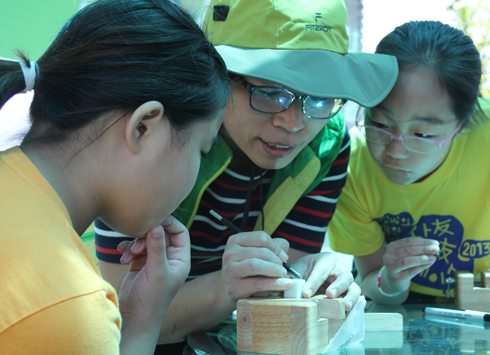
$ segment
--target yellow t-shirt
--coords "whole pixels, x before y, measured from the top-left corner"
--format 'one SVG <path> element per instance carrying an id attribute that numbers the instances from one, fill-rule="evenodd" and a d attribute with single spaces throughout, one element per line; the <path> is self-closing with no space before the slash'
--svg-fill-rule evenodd
<path id="1" fill-rule="evenodd" d="M 444 162 L 435 172 L 421 182 L 403 186 L 390 182 L 372 158 L 366 145 L 365 139 L 355 126 L 351 131 L 352 147 L 349 165 L 347 183 L 339 199 L 336 211 L 328 230 L 329 243 L 333 250 L 357 256 L 369 255 L 378 250 L 386 240 L 391 241 L 407 237 L 417 237 L 435 239 L 440 242 L 440 254 L 435 264 L 414 277 L 410 287 L 411 291 L 437 296 L 444 296 L 447 289 L 446 278 L 454 275 L 454 270 L 469 271 L 475 273 L 490 269 L 490 122 L 486 122 L 455 138 Z M 480 103 L 486 114 L 490 118 L 490 101 L 480 99 Z"/>
<path id="2" fill-rule="evenodd" d="M 0 354 L 7 354 L 119 354 L 121 316 L 118 310 L 116 292 L 101 276 L 89 253 L 73 228 L 68 212 L 57 194 L 18 146 L 0 153 L 0 242 L 3 251 L 0 260 Z"/>

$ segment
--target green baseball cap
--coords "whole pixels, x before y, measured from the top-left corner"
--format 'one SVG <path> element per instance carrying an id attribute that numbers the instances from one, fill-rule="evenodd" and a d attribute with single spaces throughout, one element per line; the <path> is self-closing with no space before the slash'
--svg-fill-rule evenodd
<path id="1" fill-rule="evenodd" d="M 352 100 L 363 106 L 372 107 L 380 103 L 391 90 L 397 80 L 398 68 L 396 58 L 388 55 L 354 52 L 348 53 L 348 45 L 349 41 L 346 29 L 347 10 L 343 0 L 211 0 L 208 10 L 204 19 L 203 26 L 210 40 L 224 59 L 229 71 L 237 74 L 269 80 L 285 86 L 298 93 L 324 98 L 334 98 Z"/>

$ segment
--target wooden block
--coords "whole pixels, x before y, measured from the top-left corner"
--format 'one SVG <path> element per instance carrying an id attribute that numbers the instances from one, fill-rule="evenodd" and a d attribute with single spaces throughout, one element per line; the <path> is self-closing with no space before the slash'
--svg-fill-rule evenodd
<path id="1" fill-rule="evenodd" d="M 474 277 L 473 273 L 465 272 L 458 272 L 456 275 L 455 300 L 455 307 L 461 309 L 466 309 L 485 312 L 490 312 L 490 288 L 486 288 L 474 287 Z M 486 276 L 482 275 L 482 279 L 483 285 L 487 285 L 489 281 L 487 280 Z"/>
<path id="2" fill-rule="evenodd" d="M 456 277 L 456 285 L 457 291 L 456 293 L 461 295 L 465 292 L 467 292 L 471 291 L 474 287 L 474 277 L 473 273 L 467 272 L 457 272 Z"/>
<path id="3" fill-rule="evenodd" d="M 328 300 L 325 296 L 316 296 L 310 299 L 264 298 L 254 297 L 238 300 L 237 305 L 237 346 L 238 352 L 246 352 L 293 355 L 314 355 L 324 353 L 330 341 L 337 333 L 346 320 L 345 313 L 345 304 L 343 299 Z M 398 343 L 403 342 L 403 316 L 398 313 L 365 313 L 365 331 L 383 332 L 388 331 L 393 335 L 390 339 L 396 343 L 393 347 L 398 347 Z M 335 316 L 339 316 L 340 311 L 343 307 L 344 319 L 329 319 L 321 317 L 327 315 L 320 310 L 323 306 L 325 310 L 335 308 Z"/>
<path id="4" fill-rule="evenodd" d="M 252 351 L 252 340 L 251 342 L 253 326 L 252 325 L 252 304 L 248 302 L 243 302 L 243 300 L 239 300 L 237 303 L 237 349 L 243 351 Z"/>
<path id="5" fill-rule="evenodd" d="M 328 335 L 329 339 L 332 339 L 337 333 L 341 327 L 345 322 L 347 318 L 347 317 L 343 319 L 329 319 L 328 322 Z"/>
<path id="6" fill-rule="evenodd" d="M 379 313 L 374 312 L 370 313 L 365 313 L 364 317 L 365 331 L 365 338 L 362 342 L 362 344 L 366 349 L 371 348 L 401 348 L 403 345 L 403 316 L 399 313 Z"/>
<path id="7" fill-rule="evenodd" d="M 366 332 L 364 340 L 361 342 L 364 348 L 368 349 L 393 348 L 401 348 L 403 345 L 403 331 L 394 331 L 386 332 Z"/>
<path id="8" fill-rule="evenodd" d="M 481 272 L 481 277 L 483 288 L 490 288 L 490 272 Z"/>
<path id="9" fill-rule="evenodd" d="M 485 312 L 490 312 L 490 289 L 486 288 L 479 288 L 475 287 L 473 290 L 464 295 L 459 297 L 456 303 L 456 307 L 460 309 L 465 309 L 478 311 Z"/>
<path id="10" fill-rule="evenodd" d="M 319 317 L 323 318 L 336 319 L 346 319 L 345 312 L 345 300 L 342 298 L 329 299 L 325 296 L 316 296 L 311 298 L 313 300 L 318 303 L 319 311 Z"/>
<path id="11" fill-rule="evenodd" d="M 479 354 L 478 350 L 482 350 L 482 348 L 486 350 L 490 349 L 490 340 L 489 333 L 490 329 L 485 329 L 484 323 L 480 323 L 482 328 L 477 328 L 474 326 L 468 326 L 466 325 L 458 327 L 459 333 L 459 339 L 460 343 L 458 347 L 462 352 Z M 486 351 L 481 353 L 486 354 Z"/>
<path id="12" fill-rule="evenodd" d="M 248 298 L 239 300 L 237 304 L 237 351 L 294 355 L 310 355 L 323 353 L 327 347 L 330 339 L 328 335 L 328 319 L 320 319 L 318 315 L 318 304 L 310 299 L 274 299 Z"/>
<path id="13" fill-rule="evenodd" d="M 403 316 L 399 313 L 376 313 L 365 313 L 364 321 L 365 323 L 365 331 L 403 331 Z"/>

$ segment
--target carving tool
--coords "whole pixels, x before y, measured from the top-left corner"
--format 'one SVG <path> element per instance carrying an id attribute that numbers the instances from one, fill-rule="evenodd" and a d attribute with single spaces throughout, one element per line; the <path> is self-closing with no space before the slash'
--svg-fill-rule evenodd
<path id="1" fill-rule="evenodd" d="M 212 215 L 222 223 L 236 233 L 242 233 L 243 231 L 232 223 L 232 222 L 223 217 L 214 211 L 215 210 L 210 210 L 210 214 Z M 296 271 L 290 267 L 287 263 L 283 263 L 283 265 L 290 274 L 299 279 L 302 279 L 301 275 Z"/>

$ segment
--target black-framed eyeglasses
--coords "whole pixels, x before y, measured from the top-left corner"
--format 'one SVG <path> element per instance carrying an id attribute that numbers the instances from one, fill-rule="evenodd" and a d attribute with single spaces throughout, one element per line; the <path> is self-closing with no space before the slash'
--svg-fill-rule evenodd
<path id="1" fill-rule="evenodd" d="M 242 77 L 239 78 L 250 93 L 250 107 L 256 111 L 264 113 L 273 114 L 282 112 L 289 108 L 296 99 L 302 100 L 302 109 L 305 116 L 315 119 L 329 119 L 335 116 L 341 109 L 347 100 L 342 99 L 322 98 L 318 98 L 307 95 L 298 95 L 284 88 L 269 86 L 254 86 Z"/>

